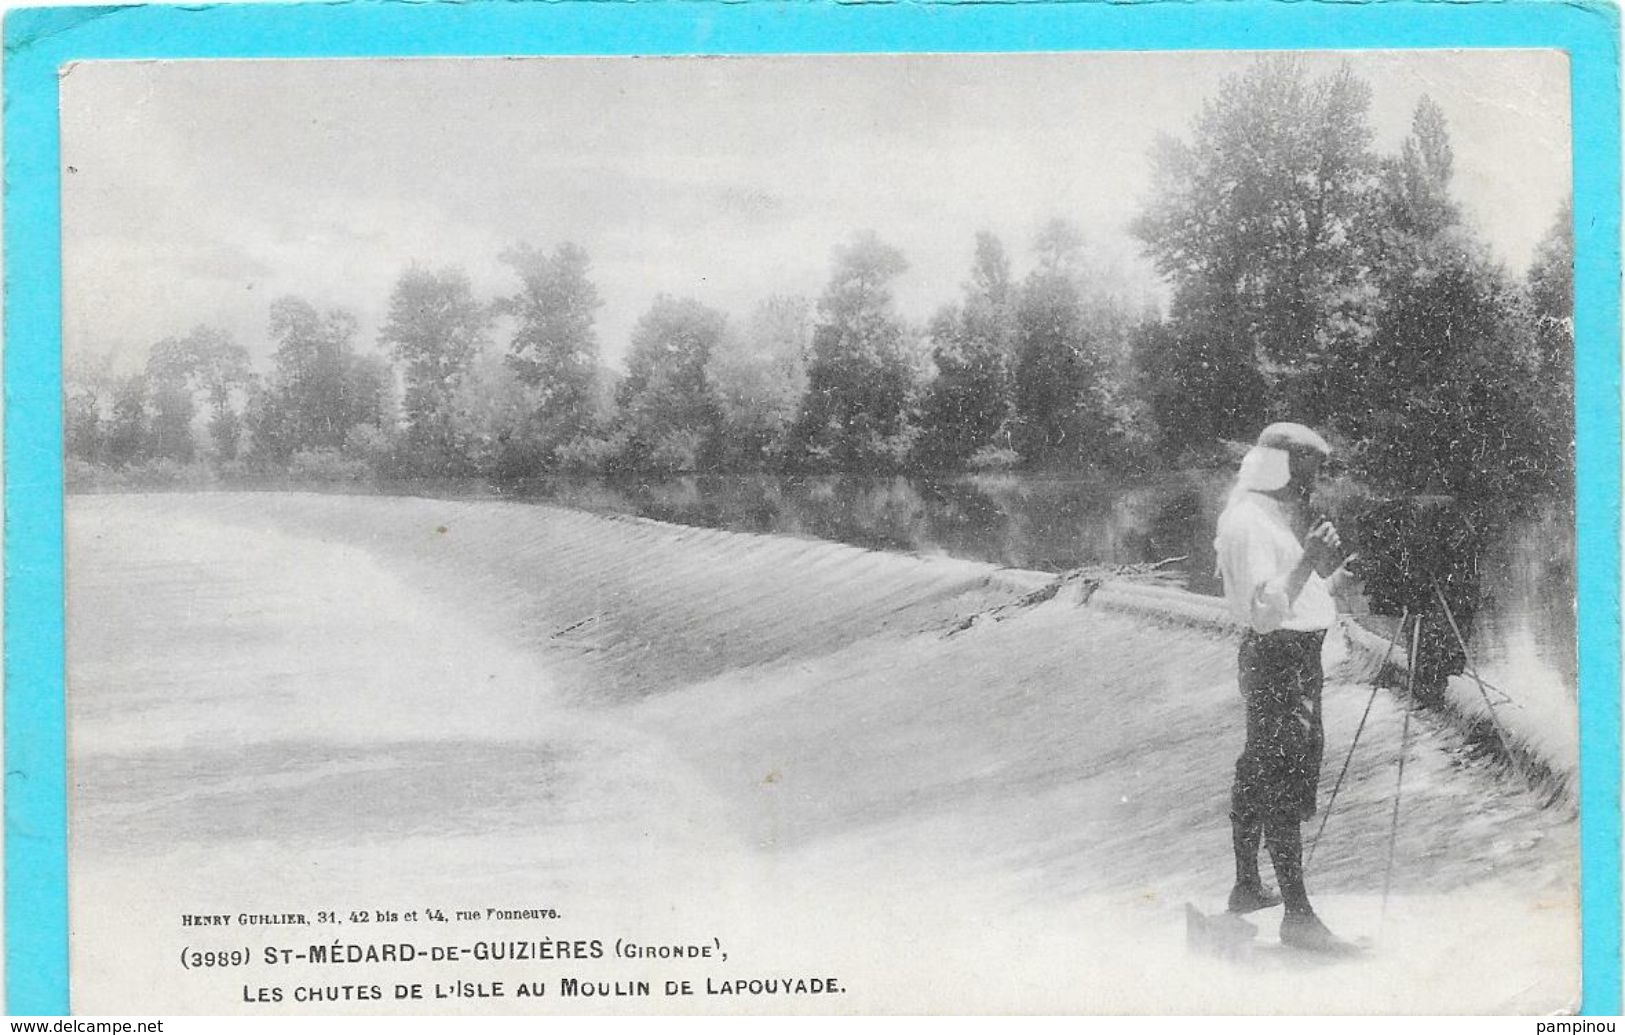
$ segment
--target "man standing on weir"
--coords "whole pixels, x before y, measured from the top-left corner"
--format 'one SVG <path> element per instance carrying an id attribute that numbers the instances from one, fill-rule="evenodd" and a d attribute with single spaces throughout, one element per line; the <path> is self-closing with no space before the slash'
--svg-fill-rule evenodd
<path id="1" fill-rule="evenodd" d="M 1245 457 L 1217 528 L 1216 549 L 1227 605 L 1247 626 L 1238 656 L 1239 686 L 1246 705 L 1246 744 L 1236 764 L 1230 813 L 1236 872 L 1228 910 L 1240 915 L 1284 903 L 1281 943 L 1313 951 L 1338 952 L 1348 947 L 1320 921 L 1309 902 L 1304 882 L 1301 824 L 1314 815 L 1323 750 L 1321 650 L 1325 634 L 1337 617 L 1329 583 L 1343 574 L 1340 539 L 1334 525 L 1315 516 L 1310 499 L 1330 447 L 1318 434 L 1301 424 L 1279 423 L 1268 426 Z M 1268 850 L 1280 889 L 1278 894 L 1262 885 L 1258 859 L 1261 839 Z"/>

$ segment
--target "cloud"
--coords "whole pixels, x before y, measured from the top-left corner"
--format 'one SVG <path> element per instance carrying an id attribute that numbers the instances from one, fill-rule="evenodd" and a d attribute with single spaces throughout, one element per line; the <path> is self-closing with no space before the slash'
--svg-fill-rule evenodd
<path id="1" fill-rule="evenodd" d="M 859 228 L 872 228 L 911 259 L 896 295 L 907 316 L 920 320 L 959 294 L 978 229 L 1000 234 L 1021 267 L 1035 230 L 1054 215 L 1080 223 L 1100 259 L 1126 284 L 1156 289 L 1124 227 L 1146 198 L 1149 146 L 1158 130 L 1180 136 L 1223 77 L 1247 64 L 1248 55 L 1218 54 L 1075 54 L 664 59 L 592 58 L 81 63 L 63 83 L 64 225 L 64 283 L 68 348 L 145 343 L 205 321 L 224 325 L 263 356 L 265 305 L 284 292 L 357 311 L 367 337 L 381 320 L 394 279 L 410 263 L 463 266 L 487 295 L 511 289 L 511 275 L 496 257 L 511 243 L 577 241 L 591 254 L 601 295 L 600 336 L 613 357 L 655 294 L 689 295 L 740 314 L 769 293 L 818 294 L 835 245 Z M 1373 121 L 1381 147 L 1397 146 L 1424 91 L 1445 109 L 1455 143 L 1458 191 L 1494 249 L 1521 267 L 1569 188 L 1566 63 L 1555 53 L 1463 51 L 1309 56 L 1322 68 L 1346 60 L 1374 86 Z"/>

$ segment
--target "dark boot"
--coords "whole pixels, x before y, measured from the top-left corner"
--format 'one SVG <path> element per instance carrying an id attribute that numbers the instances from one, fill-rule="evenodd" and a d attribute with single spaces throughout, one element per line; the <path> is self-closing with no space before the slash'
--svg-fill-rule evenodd
<path id="1" fill-rule="evenodd" d="M 1336 937 L 1317 916 L 1309 903 L 1303 876 L 1301 826 L 1297 820 L 1273 819 L 1266 823 L 1264 835 L 1285 905 L 1285 911 L 1280 930 L 1280 938 L 1283 945 L 1308 951 L 1331 954 L 1345 954 L 1357 951 L 1355 946 Z"/>
<path id="2" fill-rule="evenodd" d="M 1282 903 L 1282 896 L 1272 889 L 1264 886 L 1260 883 L 1251 885 L 1237 883 L 1229 894 L 1227 910 L 1230 914 L 1241 915 L 1273 907 Z"/>
<path id="3" fill-rule="evenodd" d="M 1361 951 L 1357 945 L 1340 939 L 1331 932 L 1313 911 L 1303 912 L 1289 912 L 1284 916 L 1280 929 L 1280 940 L 1283 945 L 1306 951 L 1330 955 L 1351 955 Z"/>
<path id="4" fill-rule="evenodd" d="M 1240 915 L 1271 907 L 1281 903 L 1280 895 L 1263 885 L 1259 871 L 1258 854 L 1263 831 L 1262 822 L 1256 816 L 1231 812 L 1233 848 L 1235 860 L 1236 882 L 1229 896 L 1227 909 L 1230 913 Z"/>
<path id="5" fill-rule="evenodd" d="M 1264 824 L 1264 838 L 1288 914 L 1313 914 L 1304 883 L 1302 857 L 1301 826 L 1296 819 L 1272 818 Z"/>

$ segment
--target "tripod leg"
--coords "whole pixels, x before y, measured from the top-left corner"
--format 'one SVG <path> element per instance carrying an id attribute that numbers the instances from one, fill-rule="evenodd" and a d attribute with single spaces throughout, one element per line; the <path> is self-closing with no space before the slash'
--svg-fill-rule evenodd
<path id="1" fill-rule="evenodd" d="M 1379 925 L 1379 933 L 1385 920 L 1391 887 L 1406 758 L 1408 753 L 1409 728 L 1414 705 L 1413 696 L 1415 681 L 1416 657 L 1419 647 L 1421 619 L 1419 615 L 1413 625 L 1411 652 L 1408 668 L 1407 693 L 1402 730 L 1396 789 L 1391 817 L 1390 832 Z"/>
<path id="2" fill-rule="evenodd" d="M 1311 863 L 1342 785 L 1349 770 L 1353 754 L 1367 721 L 1379 689 L 1375 682 L 1352 739 L 1344 762 L 1332 790 L 1316 831 L 1310 842 L 1304 864 L 1305 868 Z M 1409 611 L 1406 607 L 1402 612 L 1400 622 L 1377 669 L 1379 677 L 1403 634 Z"/>

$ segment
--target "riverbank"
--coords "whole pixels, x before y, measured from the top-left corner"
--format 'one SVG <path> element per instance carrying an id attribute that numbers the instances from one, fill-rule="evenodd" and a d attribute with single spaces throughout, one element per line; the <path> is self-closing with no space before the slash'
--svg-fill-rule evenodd
<path id="1" fill-rule="evenodd" d="M 1214 630 L 1154 623 L 1063 595 L 1031 602 L 1043 579 L 974 562 L 892 555 L 808 540 L 701 530 L 532 505 L 288 494 L 72 496 L 68 506 L 71 759 L 74 772 L 75 1009 L 136 1001 L 214 1012 L 251 1006 L 219 1000 L 222 986 L 115 948 L 156 929 L 176 938 L 179 913 L 416 901 L 563 904 L 566 917 L 541 932 L 719 939 L 741 967 L 834 968 L 850 989 L 838 1000 L 697 1000 L 673 1008 L 703 1011 L 1551 1010 L 1577 991 L 1574 819 L 1504 780 L 1448 727 L 1422 722 L 1408 761 L 1392 903 L 1378 954 L 1318 983 L 1276 966 L 1237 981 L 1229 966 L 1184 955 L 1182 903 L 1217 904 L 1227 887 L 1226 775 L 1241 737 L 1230 639 Z M 1350 934 L 1375 935 L 1402 713 L 1380 693 L 1311 873 L 1327 919 Z M 1340 759 L 1369 696 L 1362 685 L 1327 688 L 1328 757 Z M 584 1009 L 583 1002 L 481 1003 L 483 1009 Z"/>

